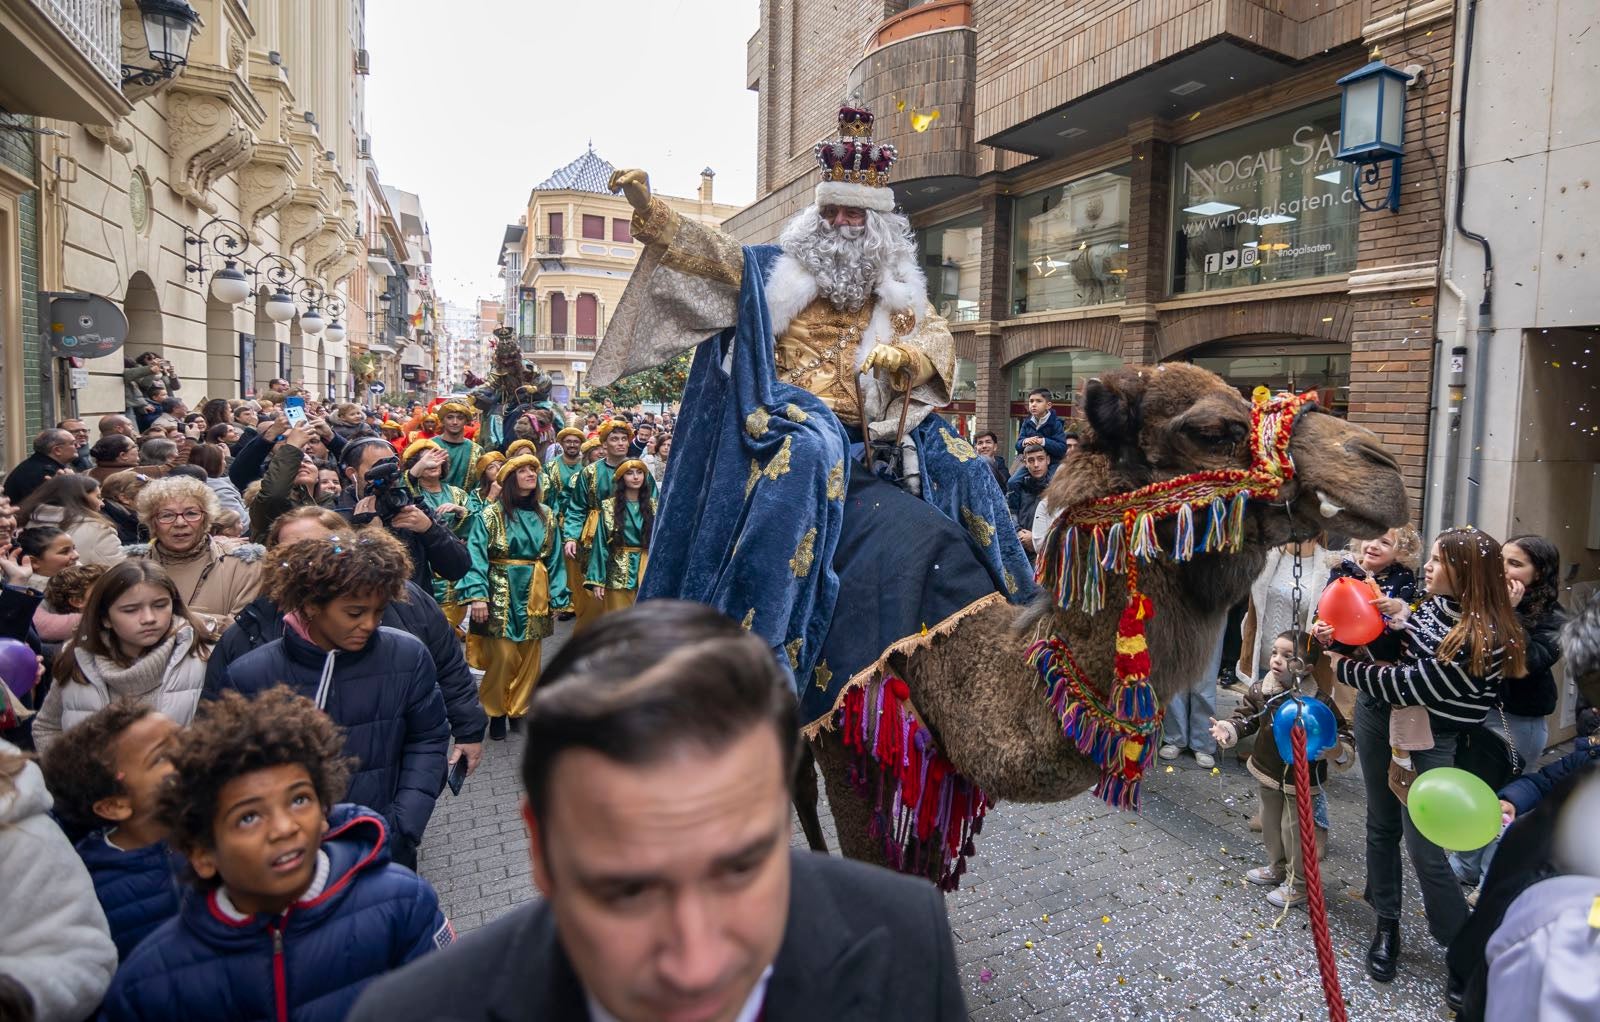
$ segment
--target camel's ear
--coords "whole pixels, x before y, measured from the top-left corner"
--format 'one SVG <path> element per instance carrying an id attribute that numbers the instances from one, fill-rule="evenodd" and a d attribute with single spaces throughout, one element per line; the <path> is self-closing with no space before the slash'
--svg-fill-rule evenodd
<path id="1" fill-rule="evenodd" d="M 1091 378 L 1084 385 L 1084 415 L 1094 431 L 1096 440 L 1107 453 L 1118 453 L 1137 443 L 1140 426 L 1140 394 L 1130 391 L 1119 385 L 1120 381 Z"/>

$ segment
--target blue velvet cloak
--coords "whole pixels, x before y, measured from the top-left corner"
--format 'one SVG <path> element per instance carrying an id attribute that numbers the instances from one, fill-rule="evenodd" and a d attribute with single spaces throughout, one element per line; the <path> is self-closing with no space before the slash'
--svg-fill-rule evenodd
<path id="1" fill-rule="evenodd" d="M 746 247 L 738 325 L 703 342 L 696 352 L 674 432 L 674 449 L 663 489 L 640 599 L 671 597 L 707 603 L 761 636 L 793 672 L 805 725 L 827 716 L 851 676 L 874 662 L 886 646 L 831 631 L 843 564 L 834 563 L 845 522 L 847 488 L 859 503 L 863 493 L 860 461 L 852 462 L 850 437 L 831 411 L 811 393 L 777 378 L 773 336 L 763 285 L 780 250 L 774 246 Z M 888 606 L 916 601 L 918 590 L 884 595 L 884 628 L 861 630 L 861 636 L 891 633 L 896 640 L 938 623 L 950 601 L 974 600 L 997 591 L 1020 603 L 1036 593 L 1031 565 L 1017 540 L 1002 494 L 987 463 L 941 418 L 931 414 L 911 434 L 920 458 L 924 501 L 941 512 L 945 528 L 920 536 L 931 559 L 942 549 L 953 555 L 928 564 L 929 572 L 944 570 L 938 607 Z M 850 556 L 865 562 L 898 556 L 892 520 L 848 544 Z"/>

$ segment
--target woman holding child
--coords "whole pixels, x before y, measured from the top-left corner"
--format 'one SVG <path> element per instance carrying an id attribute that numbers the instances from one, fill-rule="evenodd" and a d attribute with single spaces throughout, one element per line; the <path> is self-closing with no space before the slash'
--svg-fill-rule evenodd
<path id="1" fill-rule="evenodd" d="M 1482 532 L 1466 528 L 1446 531 L 1435 540 L 1423 570 L 1425 596 L 1415 610 L 1394 615 L 1389 626 L 1403 631 L 1403 647 L 1396 663 L 1364 662 L 1337 652 L 1329 653 L 1336 679 L 1359 691 L 1355 733 L 1367 798 L 1367 899 L 1379 917 L 1367 958 L 1367 973 L 1381 983 L 1394 979 L 1400 950 L 1401 868 L 1400 843 L 1403 836 L 1421 887 L 1430 931 L 1437 942 L 1447 945 L 1465 923 L 1469 909 L 1444 852 L 1418 833 L 1389 784 L 1392 749 L 1403 743 L 1416 773 L 1453 763 L 1458 732 L 1481 722 L 1500 696 L 1502 677 L 1519 678 L 1525 671 L 1525 640 L 1510 601 L 1500 544 Z M 1391 718 L 1414 706 L 1427 712 L 1403 728 L 1408 736 L 1391 735 Z M 1331 628 L 1320 622 L 1314 632 L 1319 641 L 1331 640 Z M 1416 739 L 1419 731 L 1429 732 L 1425 741 Z"/>

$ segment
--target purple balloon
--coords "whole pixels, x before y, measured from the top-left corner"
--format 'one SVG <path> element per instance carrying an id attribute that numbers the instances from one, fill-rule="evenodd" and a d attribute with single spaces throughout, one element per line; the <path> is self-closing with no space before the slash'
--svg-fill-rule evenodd
<path id="1" fill-rule="evenodd" d="M 22 698 L 35 687 L 38 674 L 38 663 L 34 651 L 25 643 L 12 639 L 0 639 L 0 677 L 13 694 Z"/>

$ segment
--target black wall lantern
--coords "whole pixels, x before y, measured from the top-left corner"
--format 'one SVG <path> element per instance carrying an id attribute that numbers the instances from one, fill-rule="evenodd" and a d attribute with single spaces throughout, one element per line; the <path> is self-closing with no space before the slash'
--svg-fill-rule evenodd
<path id="1" fill-rule="evenodd" d="M 149 56 L 155 67 L 122 65 L 122 85 L 135 84 L 152 87 L 175 76 L 179 69 L 186 65 L 194 30 L 200 19 L 196 11 L 184 0 L 137 0 Z"/>
<path id="2" fill-rule="evenodd" d="M 1398 212 L 1403 153 L 1406 92 L 1412 76 L 1379 60 L 1370 63 L 1338 80 L 1341 91 L 1340 146 L 1335 158 L 1355 165 L 1354 184 L 1355 198 L 1362 209 L 1373 212 L 1385 207 L 1391 212 Z M 1386 203 L 1380 206 L 1369 205 L 1361 195 L 1361 185 L 1376 185 L 1381 178 L 1380 165 L 1391 162 L 1390 184 Z"/>

